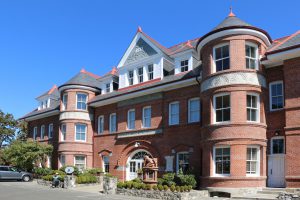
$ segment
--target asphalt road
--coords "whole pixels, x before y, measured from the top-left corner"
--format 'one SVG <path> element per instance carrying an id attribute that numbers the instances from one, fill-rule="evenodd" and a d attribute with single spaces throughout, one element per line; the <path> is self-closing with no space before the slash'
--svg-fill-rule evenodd
<path id="1" fill-rule="evenodd" d="M 110 195 L 105 195 L 101 194 L 96 191 L 91 191 L 87 192 L 80 190 L 75 189 L 75 190 L 60 189 L 56 189 L 45 186 L 38 185 L 35 181 L 33 182 L 21 182 L 14 181 L 10 182 L 0 182 L 0 200 L 126 200 L 124 199 L 133 200 L 140 200 L 143 198 L 135 198 L 126 196 Z"/>

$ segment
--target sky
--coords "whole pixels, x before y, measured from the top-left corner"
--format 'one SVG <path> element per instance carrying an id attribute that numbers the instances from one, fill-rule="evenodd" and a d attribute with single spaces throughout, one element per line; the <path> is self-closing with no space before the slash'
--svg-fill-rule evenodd
<path id="1" fill-rule="evenodd" d="M 134 36 L 138 26 L 142 27 L 143 31 L 166 47 L 172 46 L 178 43 L 199 37 L 207 33 L 220 23 L 228 15 L 231 4 L 236 16 L 253 25 L 268 31 L 273 39 L 289 35 L 300 29 L 300 14 L 299 10 L 300 0 L 253 0 L 249 1 L 243 0 L 150 0 L 33 0 L 0 0 L 0 110 L 14 114 L 15 118 L 19 118 L 37 107 L 36 97 L 47 91 L 55 84 L 59 86 L 74 76 L 83 68 L 95 74 L 102 75 L 118 64 Z"/>

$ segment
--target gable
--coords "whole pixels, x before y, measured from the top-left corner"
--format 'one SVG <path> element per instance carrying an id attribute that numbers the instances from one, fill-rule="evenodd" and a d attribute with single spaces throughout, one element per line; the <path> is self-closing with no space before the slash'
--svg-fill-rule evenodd
<path id="1" fill-rule="evenodd" d="M 134 47 L 131 51 L 125 62 L 125 65 L 129 64 L 142 59 L 147 58 L 156 54 L 157 54 L 157 51 L 153 49 L 150 45 L 141 38 L 139 38 L 139 39 Z"/>

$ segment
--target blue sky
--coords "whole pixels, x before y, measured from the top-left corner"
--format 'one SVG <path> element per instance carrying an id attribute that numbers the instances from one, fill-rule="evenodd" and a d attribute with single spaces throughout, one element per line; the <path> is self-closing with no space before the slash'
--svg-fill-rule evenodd
<path id="1" fill-rule="evenodd" d="M 0 0 L 0 84 L 1 90 L 0 107 L 3 111 L 11 113 L 17 118 L 34 109 L 37 105 L 35 98 L 52 87 L 53 84 L 62 84 L 84 68 L 101 76 L 117 64 L 134 36 L 139 25 L 142 27 L 143 31 L 167 47 L 171 46 L 186 40 L 196 38 L 208 32 L 224 19 L 229 14 L 230 0 L 208 0 L 204 1 L 196 0 L 173 1 L 161 0 L 119 0 L 25 0 Z M 233 10 L 236 15 L 247 22 L 268 31 L 273 39 L 291 34 L 300 29 L 299 21 L 300 17 L 300 1 L 296 0 L 274 1 L 268 0 L 232 0 Z"/>

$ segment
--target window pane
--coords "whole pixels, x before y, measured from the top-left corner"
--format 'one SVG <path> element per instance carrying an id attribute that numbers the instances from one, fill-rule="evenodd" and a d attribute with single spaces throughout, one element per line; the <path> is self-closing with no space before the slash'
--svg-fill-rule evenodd
<path id="1" fill-rule="evenodd" d="M 277 96 L 276 84 L 272 84 L 274 85 L 271 85 L 271 96 Z"/>
<path id="2" fill-rule="evenodd" d="M 217 110 L 216 113 L 216 122 L 222 122 L 222 110 Z"/>
<path id="3" fill-rule="evenodd" d="M 216 69 L 217 73 L 218 71 L 222 71 L 223 70 L 222 63 L 223 63 L 222 60 L 218 60 L 220 61 L 216 61 Z"/>
<path id="4" fill-rule="evenodd" d="M 257 121 L 257 110 L 251 109 L 251 121 Z"/>
<path id="5" fill-rule="evenodd" d="M 223 70 L 225 70 L 229 69 L 230 59 L 228 58 L 224 59 L 223 60 Z"/>
<path id="6" fill-rule="evenodd" d="M 223 112 L 223 121 L 230 121 L 230 108 L 226 109 L 224 109 Z"/>
<path id="7" fill-rule="evenodd" d="M 250 57 L 250 46 L 246 45 L 246 49 L 245 47 L 246 51 L 246 56 Z"/>
<path id="8" fill-rule="evenodd" d="M 277 98 L 277 108 L 283 108 L 283 97 L 281 96 Z"/>
<path id="9" fill-rule="evenodd" d="M 222 96 L 218 96 L 220 97 L 216 97 L 216 109 L 222 108 Z"/>
<path id="10" fill-rule="evenodd" d="M 221 54 L 221 48 L 216 48 L 215 51 L 215 55 L 216 59 L 220 59 L 222 55 Z"/>
<path id="11" fill-rule="evenodd" d="M 229 57 L 229 45 L 225 45 L 227 46 L 223 46 L 222 49 L 222 57 L 224 58 L 225 57 Z"/>
<path id="12" fill-rule="evenodd" d="M 228 95 L 224 95 L 226 96 L 222 96 L 223 100 L 223 108 L 230 107 L 230 96 Z"/>

